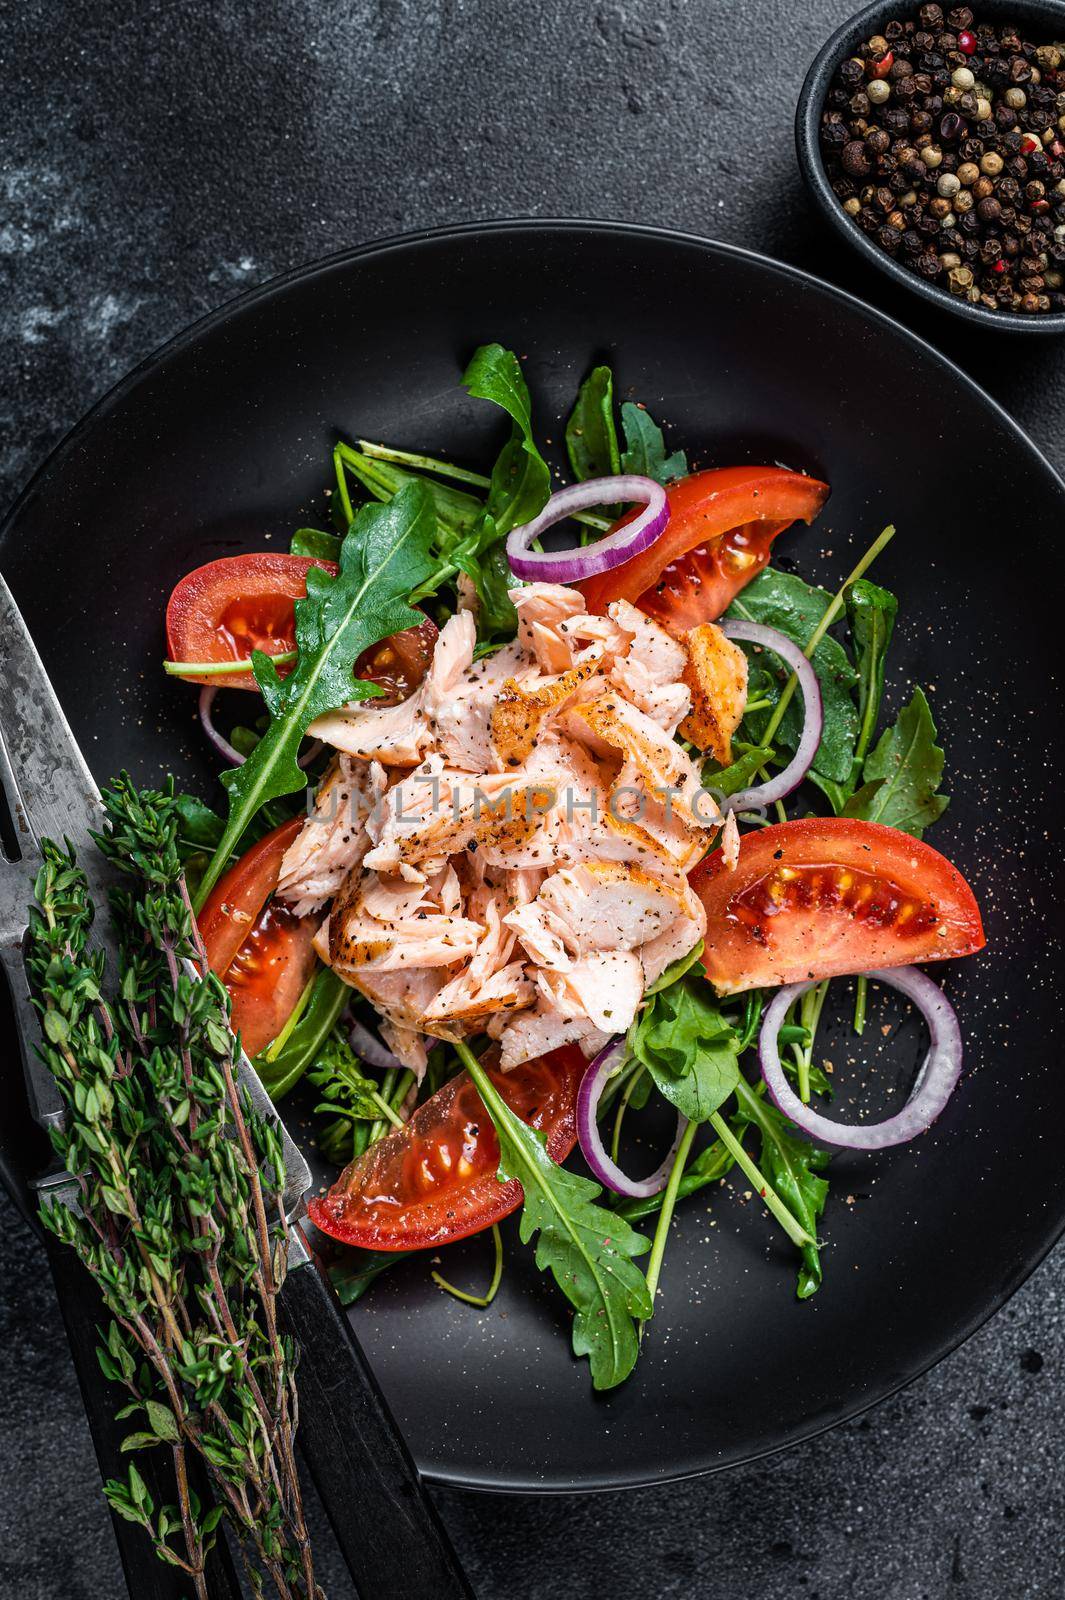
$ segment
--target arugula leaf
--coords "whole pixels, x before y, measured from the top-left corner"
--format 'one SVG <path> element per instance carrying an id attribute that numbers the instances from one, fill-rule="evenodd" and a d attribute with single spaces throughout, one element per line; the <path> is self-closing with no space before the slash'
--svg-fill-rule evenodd
<path id="1" fill-rule="evenodd" d="M 573 474 L 578 481 L 617 474 L 621 471 L 619 448 L 613 414 L 613 381 L 610 366 L 598 366 L 581 384 L 576 403 L 565 430 L 566 447 Z"/>
<path id="2" fill-rule="evenodd" d="M 599 1185 L 557 1166 L 547 1154 L 545 1136 L 522 1122 L 501 1098 L 481 1064 L 464 1043 L 455 1046 L 495 1126 L 500 1146 L 499 1181 L 519 1180 L 524 1193 L 519 1235 L 526 1244 L 538 1233 L 535 1262 L 541 1270 L 549 1270 L 576 1311 L 571 1335 L 575 1354 L 589 1357 L 594 1387 L 599 1391 L 619 1385 L 630 1373 L 640 1352 L 636 1323 L 652 1316 L 652 1304 L 646 1281 L 633 1259 L 648 1249 L 648 1241 L 613 1212 L 595 1203 L 601 1192 Z"/>
<path id="3" fill-rule="evenodd" d="M 308 1069 L 308 1077 L 326 1097 L 314 1107 L 314 1114 L 334 1119 L 319 1132 L 319 1145 L 326 1158 L 341 1167 L 361 1152 L 370 1141 L 370 1127 L 352 1127 L 382 1122 L 385 1105 L 378 1084 L 364 1074 L 359 1061 L 347 1040 L 335 1028 L 327 1037 L 313 1064 Z"/>
<path id="4" fill-rule="evenodd" d="M 512 419 L 512 434 L 496 461 L 492 472 L 485 513 L 491 520 L 496 538 L 502 541 L 514 526 L 532 520 L 544 506 L 551 492 L 550 470 L 537 448 L 532 432 L 530 396 L 516 356 L 498 344 L 479 347 L 471 359 L 462 381 L 470 396 L 492 401 L 503 408 Z"/>
<path id="5" fill-rule="evenodd" d="M 378 689 L 353 677 L 353 663 L 366 648 L 391 634 L 421 623 L 421 614 L 410 608 L 407 597 L 430 572 L 435 523 L 430 495 L 422 483 L 407 485 L 387 506 L 368 505 L 361 508 L 343 544 L 336 579 L 317 567 L 308 570 L 306 597 L 295 602 L 297 659 L 291 675 L 282 681 L 268 655 L 253 653 L 254 671 L 273 721 L 245 764 L 222 775 L 230 798 L 226 828 L 199 887 L 197 910 L 217 880 L 235 844 L 256 812 L 268 801 L 304 789 L 307 777 L 296 763 L 301 739 L 312 720 L 346 703 L 376 696 Z"/>
<path id="6" fill-rule="evenodd" d="M 626 446 L 620 457 L 621 471 L 649 477 L 664 486 L 689 472 L 685 452 L 678 451 L 667 457 L 662 430 L 657 426 L 644 408 L 631 402 L 625 402 L 620 409 Z"/>
<path id="7" fill-rule="evenodd" d="M 858 715 L 852 691 L 859 678 L 842 645 L 830 634 L 823 636 L 811 660 L 821 685 L 825 725 L 813 768 L 820 775 L 844 785 L 851 778 L 858 727 Z M 734 599 L 725 616 L 753 621 L 773 627 L 804 649 L 833 598 L 823 589 L 808 585 L 796 576 L 768 566 Z M 797 747 L 803 720 L 801 698 L 797 695 L 788 706 L 774 740 L 792 752 Z M 753 743 L 759 743 L 758 730 L 767 726 L 771 709 L 750 718 Z M 783 669 L 770 691 L 775 699 L 789 676 Z M 764 665 L 765 652 L 751 658 Z"/>
<path id="8" fill-rule="evenodd" d="M 847 801 L 842 814 L 846 816 L 883 823 L 922 839 L 924 830 L 940 817 L 949 803 L 947 796 L 935 793 L 943 774 L 944 751 L 935 744 L 936 728 L 924 691 L 917 686 L 912 699 L 863 763 L 863 786 Z"/>
<path id="9" fill-rule="evenodd" d="M 484 502 L 477 496 L 441 483 L 424 475 L 363 454 L 345 444 L 338 447 L 343 465 L 377 501 L 388 504 L 404 488 L 416 483 L 423 485 L 430 495 L 437 524 L 437 552 L 444 559 L 451 544 L 474 527 L 483 513 Z"/>
<path id="10" fill-rule="evenodd" d="M 756 745 L 742 751 L 728 767 L 713 769 L 713 762 L 703 762 L 702 785 L 712 793 L 726 798 L 750 786 L 756 775 L 773 753 L 770 749 Z"/>
<path id="11" fill-rule="evenodd" d="M 774 1106 L 759 1095 L 741 1077 L 737 1085 L 738 1112 L 761 1134 L 760 1168 L 788 1209 L 809 1233 L 816 1238 L 818 1222 L 823 1212 L 829 1185 L 820 1174 L 830 1161 L 831 1153 L 814 1145 L 793 1130 L 792 1126 Z M 802 1260 L 797 1287 L 798 1298 L 805 1299 L 815 1293 L 823 1278 L 818 1244 L 806 1244 L 801 1247 Z"/>
<path id="12" fill-rule="evenodd" d="M 498 403 L 512 419 L 512 431 L 493 468 L 486 502 L 481 515 L 462 540 L 450 549 L 448 558 L 474 582 L 480 604 L 480 633 L 514 633 L 518 619 L 506 591 L 514 582 L 502 545 L 513 527 L 533 519 L 545 505 L 551 493 L 550 472 L 537 447 L 532 433 L 530 396 L 516 356 L 496 343 L 480 347 L 473 355 L 462 380 L 470 395 Z"/>
<path id="13" fill-rule="evenodd" d="M 651 997 L 670 986 L 684 976 L 701 958 L 704 948 L 704 942 L 701 938 L 686 955 L 678 958 L 670 964 L 656 981 L 644 990 L 644 999 Z"/>
<path id="14" fill-rule="evenodd" d="M 329 967 L 321 966 L 316 974 L 310 996 L 299 1020 L 281 1049 L 272 1060 L 264 1050 L 253 1063 L 265 1088 L 275 1103 L 285 1096 L 319 1060 L 330 1036 L 351 997 L 351 992 Z"/>
<path id="15" fill-rule="evenodd" d="M 858 697 L 859 726 L 855 762 L 857 768 L 863 761 L 876 728 L 883 694 L 886 656 L 893 632 L 898 603 L 894 595 L 863 577 L 850 586 L 846 598 L 846 610 L 859 670 Z"/>
<path id="16" fill-rule="evenodd" d="M 352 1247 L 345 1250 L 343 1256 L 329 1263 L 327 1269 L 329 1279 L 340 1302 L 345 1307 L 357 1302 L 377 1278 L 390 1267 L 414 1253 L 410 1251 L 390 1252 L 365 1250 Z"/>
<path id="17" fill-rule="evenodd" d="M 310 528 L 300 528 L 293 534 L 290 543 L 290 554 L 338 562 L 342 541 L 342 535 Z"/>
<path id="18" fill-rule="evenodd" d="M 738 1077 L 738 1036 L 731 1022 L 724 1016 L 708 983 L 690 976 L 657 993 L 642 1012 L 630 1037 L 630 1049 L 647 1069 L 662 1094 L 691 1122 L 704 1123 L 735 1090 Z"/>

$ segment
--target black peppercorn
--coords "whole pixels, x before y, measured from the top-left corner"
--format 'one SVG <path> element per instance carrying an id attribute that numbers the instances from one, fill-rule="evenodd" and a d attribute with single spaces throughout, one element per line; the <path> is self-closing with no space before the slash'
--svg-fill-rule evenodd
<path id="1" fill-rule="evenodd" d="M 944 14 L 940 4 L 930 3 L 921 6 L 918 17 L 922 27 L 929 30 L 941 29 L 944 24 Z"/>
<path id="2" fill-rule="evenodd" d="M 865 72 L 863 63 L 856 58 L 850 58 L 842 63 L 838 75 L 841 83 L 852 90 L 856 89 L 864 82 Z"/>
<path id="3" fill-rule="evenodd" d="M 994 224 L 1001 218 L 1002 208 L 1000 202 L 992 196 L 988 196 L 979 201 L 976 208 L 977 215 L 981 221 L 987 224 Z"/>
<path id="4" fill-rule="evenodd" d="M 843 147 L 841 158 L 842 167 L 847 174 L 853 177 L 863 177 L 871 171 L 871 163 L 863 145 L 861 141 L 853 140 Z"/>
<path id="5" fill-rule="evenodd" d="M 947 17 L 948 25 L 957 30 L 969 30 L 973 22 L 973 12 L 966 6 L 951 9 Z"/>

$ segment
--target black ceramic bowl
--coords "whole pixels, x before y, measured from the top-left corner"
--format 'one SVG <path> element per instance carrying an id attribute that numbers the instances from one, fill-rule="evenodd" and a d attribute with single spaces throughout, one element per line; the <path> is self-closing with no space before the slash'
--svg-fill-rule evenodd
<path id="1" fill-rule="evenodd" d="M 929 840 L 969 877 L 986 916 L 987 951 L 938 971 L 965 1031 L 965 1074 L 943 1117 L 920 1139 L 870 1158 L 841 1151 L 830 1167 L 825 1283 L 810 1301 L 796 1299 L 793 1250 L 735 1185 L 677 1208 L 653 1323 L 634 1377 L 611 1394 L 593 1395 L 586 1364 L 571 1357 L 567 1308 L 507 1223 L 507 1268 L 497 1300 L 483 1316 L 438 1291 L 424 1254 L 396 1265 L 349 1314 L 415 1460 L 437 1482 L 520 1492 L 618 1487 L 726 1467 L 810 1436 L 890 1393 L 968 1336 L 1024 1279 L 1065 1226 L 1063 917 L 1060 594 L 1065 590 L 1065 485 L 1001 409 L 927 344 L 840 291 L 760 257 L 696 238 L 613 224 L 494 223 L 373 244 L 303 269 L 245 296 L 181 336 L 113 391 L 49 461 L 0 530 L 0 566 L 33 632 L 66 711 L 98 778 L 128 767 L 141 782 L 172 769 L 180 784 L 216 800 L 217 765 L 198 727 L 195 690 L 162 674 L 164 604 L 172 585 L 195 565 L 242 550 L 283 549 L 293 528 L 325 516 L 330 451 L 338 436 L 377 438 L 472 464 L 494 458 L 502 422 L 458 383 L 474 345 L 495 338 L 522 353 L 539 436 L 558 439 L 580 379 L 597 360 L 613 364 L 619 396 L 644 400 L 698 466 L 779 460 L 831 482 L 832 497 L 814 526 L 793 528 L 777 542 L 776 564 L 834 589 L 887 521 L 900 529 L 872 575 L 901 598 L 889 669 L 891 717 L 919 683 L 931 692 L 952 800 Z M 917 1028 L 855 1040 L 845 987 L 824 1050 L 840 1064 L 840 1111 L 879 1108 L 907 1089 L 921 1053 Z M 24 1097 L 10 1049 L 0 1060 L 0 1145 L 24 1161 Z M 489 1251 L 483 1235 L 449 1249 L 445 1273 L 459 1284 L 482 1282 Z M 946 421 L 966 455 L 951 471 L 938 466 Z M 296 1097 L 283 1103 L 290 1128 L 302 1134 Z M 649 1170 L 656 1158 L 648 1140 L 632 1170 Z"/>
<path id="2" fill-rule="evenodd" d="M 873 244 L 843 209 L 828 180 L 819 143 L 820 118 L 833 76 L 839 64 L 894 17 L 903 19 L 916 13 L 922 0 L 878 0 L 853 16 L 831 35 L 811 65 L 799 98 L 796 116 L 796 144 L 800 170 L 817 207 L 835 232 L 879 271 L 930 303 L 975 325 L 1031 335 L 1065 333 L 1065 312 L 1027 315 L 978 307 L 904 268 Z M 972 0 L 977 20 L 1005 18 L 1028 30 L 1036 42 L 1065 39 L 1065 4 L 1060 0 Z M 949 0 L 943 0 L 944 10 L 949 10 Z"/>

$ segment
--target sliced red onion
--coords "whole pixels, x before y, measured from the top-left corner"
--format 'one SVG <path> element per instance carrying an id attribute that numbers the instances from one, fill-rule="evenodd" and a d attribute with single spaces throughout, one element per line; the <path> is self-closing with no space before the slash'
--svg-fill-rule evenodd
<path id="1" fill-rule="evenodd" d="M 297 764 L 302 769 L 306 769 L 316 758 L 324 748 L 324 741 L 316 738 L 311 743 L 306 751 L 298 760 Z"/>
<path id="2" fill-rule="evenodd" d="M 660 537 L 668 523 L 670 514 L 665 489 L 651 478 L 635 475 L 620 475 L 594 479 L 562 489 L 551 496 L 541 513 L 532 521 L 512 529 L 505 546 L 511 568 L 519 579 L 574 583 L 616 568 L 644 551 Z M 601 538 L 588 547 L 548 552 L 535 552 L 529 547 L 554 525 L 577 512 L 595 507 L 629 503 L 640 504 L 645 508 L 625 526 Z"/>
<path id="3" fill-rule="evenodd" d="M 759 1039 L 760 1066 L 770 1097 L 779 1110 L 803 1132 L 818 1143 L 856 1150 L 878 1150 L 908 1141 L 925 1131 L 943 1110 L 958 1081 L 962 1063 L 962 1041 L 956 1014 L 939 987 L 916 967 L 871 970 L 860 976 L 895 987 L 915 1004 L 927 1022 L 930 1038 L 930 1049 L 915 1080 L 909 1100 L 899 1113 L 877 1124 L 848 1126 L 825 1117 L 802 1102 L 785 1077 L 778 1050 L 778 1033 L 792 1002 L 814 985 L 810 982 L 785 986 L 776 993 L 765 1013 Z"/>
<path id="4" fill-rule="evenodd" d="M 634 1180 L 625 1175 L 610 1157 L 603 1143 L 598 1127 L 598 1106 L 605 1085 L 624 1057 L 625 1037 L 619 1037 L 604 1048 L 590 1063 L 583 1077 L 578 1093 L 576 1116 L 579 1145 L 588 1167 L 599 1182 L 616 1193 L 632 1198 L 649 1198 L 666 1187 L 681 1137 L 687 1125 L 687 1119 L 678 1114 L 677 1132 L 672 1145 L 660 1167 L 646 1179 Z"/>
<path id="5" fill-rule="evenodd" d="M 242 765 L 246 759 L 214 726 L 211 711 L 215 697 L 219 691 L 217 687 L 206 686 L 201 689 L 199 700 L 199 715 L 201 724 L 211 743 L 227 761 L 234 765 Z M 297 762 L 301 769 L 310 765 L 324 747 L 323 741 L 315 739 Z"/>
<path id="6" fill-rule="evenodd" d="M 209 740 L 219 753 L 231 764 L 237 766 L 242 765 L 245 759 L 215 728 L 211 715 L 211 709 L 218 691 L 216 687 L 206 686 L 201 689 L 199 700 L 199 717 L 203 728 Z"/>
<path id="7" fill-rule="evenodd" d="M 373 1033 L 354 1017 L 349 1017 L 349 1039 L 353 1048 L 360 1057 L 369 1064 L 382 1070 L 391 1070 L 404 1071 L 403 1064 Z"/>
<path id="8" fill-rule="evenodd" d="M 776 776 L 764 783 L 726 797 L 722 802 L 724 809 L 738 811 L 761 808 L 783 799 L 798 787 L 812 764 L 822 737 L 824 717 L 820 684 L 811 663 L 799 647 L 779 631 L 767 626 L 749 622 L 729 620 L 718 624 L 729 639 L 750 642 L 778 655 L 795 673 L 804 700 L 804 723 L 798 747 L 791 761 Z"/>

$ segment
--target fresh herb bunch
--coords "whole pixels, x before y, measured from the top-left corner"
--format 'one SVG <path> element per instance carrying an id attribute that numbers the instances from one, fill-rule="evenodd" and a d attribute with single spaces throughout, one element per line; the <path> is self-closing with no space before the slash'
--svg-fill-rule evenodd
<path id="1" fill-rule="evenodd" d="M 43 1054 L 67 1107 L 64 1127 L 51 1135 L 56 1153 L 77 1182 L 78 1206 L 44 1205 L 41 1220 L 76 1251 L 98 1285 L 112 1320 L 97 1354 L 103 1371 L 129 1396 L 118 1416 L 138 1419 L 122 1449 L 168 1448 L 173 1456 L 177 1503 L 155 1506 L 133 1461 L 127 1478 L 104 1485 L 113 1510 L 146 1530 L 160 1559 L 187 1572 L 198 1600 L 208 1600 L 203 1568 L 223 1515 L 238 1541 L 254 1595 L 268 1582 L 281 1600 L 315 1600 L 323 1594 L 315 1577 L 294 1454 L 296 1350 L 278 1328 L 278 1295 L 286 1273 L 288 1225 L 283 1206 L 284 1162 L 278 1130 L 256 1114 L 236 1082 L 237 1044 L 229 1028 L 226 990 L 209 972 L 191 911 L 177 843 L 181 819 L 172 791 L 140 793 L 125 776 L 103 795 L 106 820 L 98 845 L 123 878 L 110 898 L 121 958 L 112 998 L 105 997 L 104 957 L 86 951 L 86 934 L 95 912 L 72 852 L 45 841 L 30 924 L 28 964 L 44 1034 Z M 218 1504 L 204 1511 L 188 1484 L 188 1452 L 203 1460 Z M 187 973 L 186 959 L 198 964 L 203 981 Z"/>

